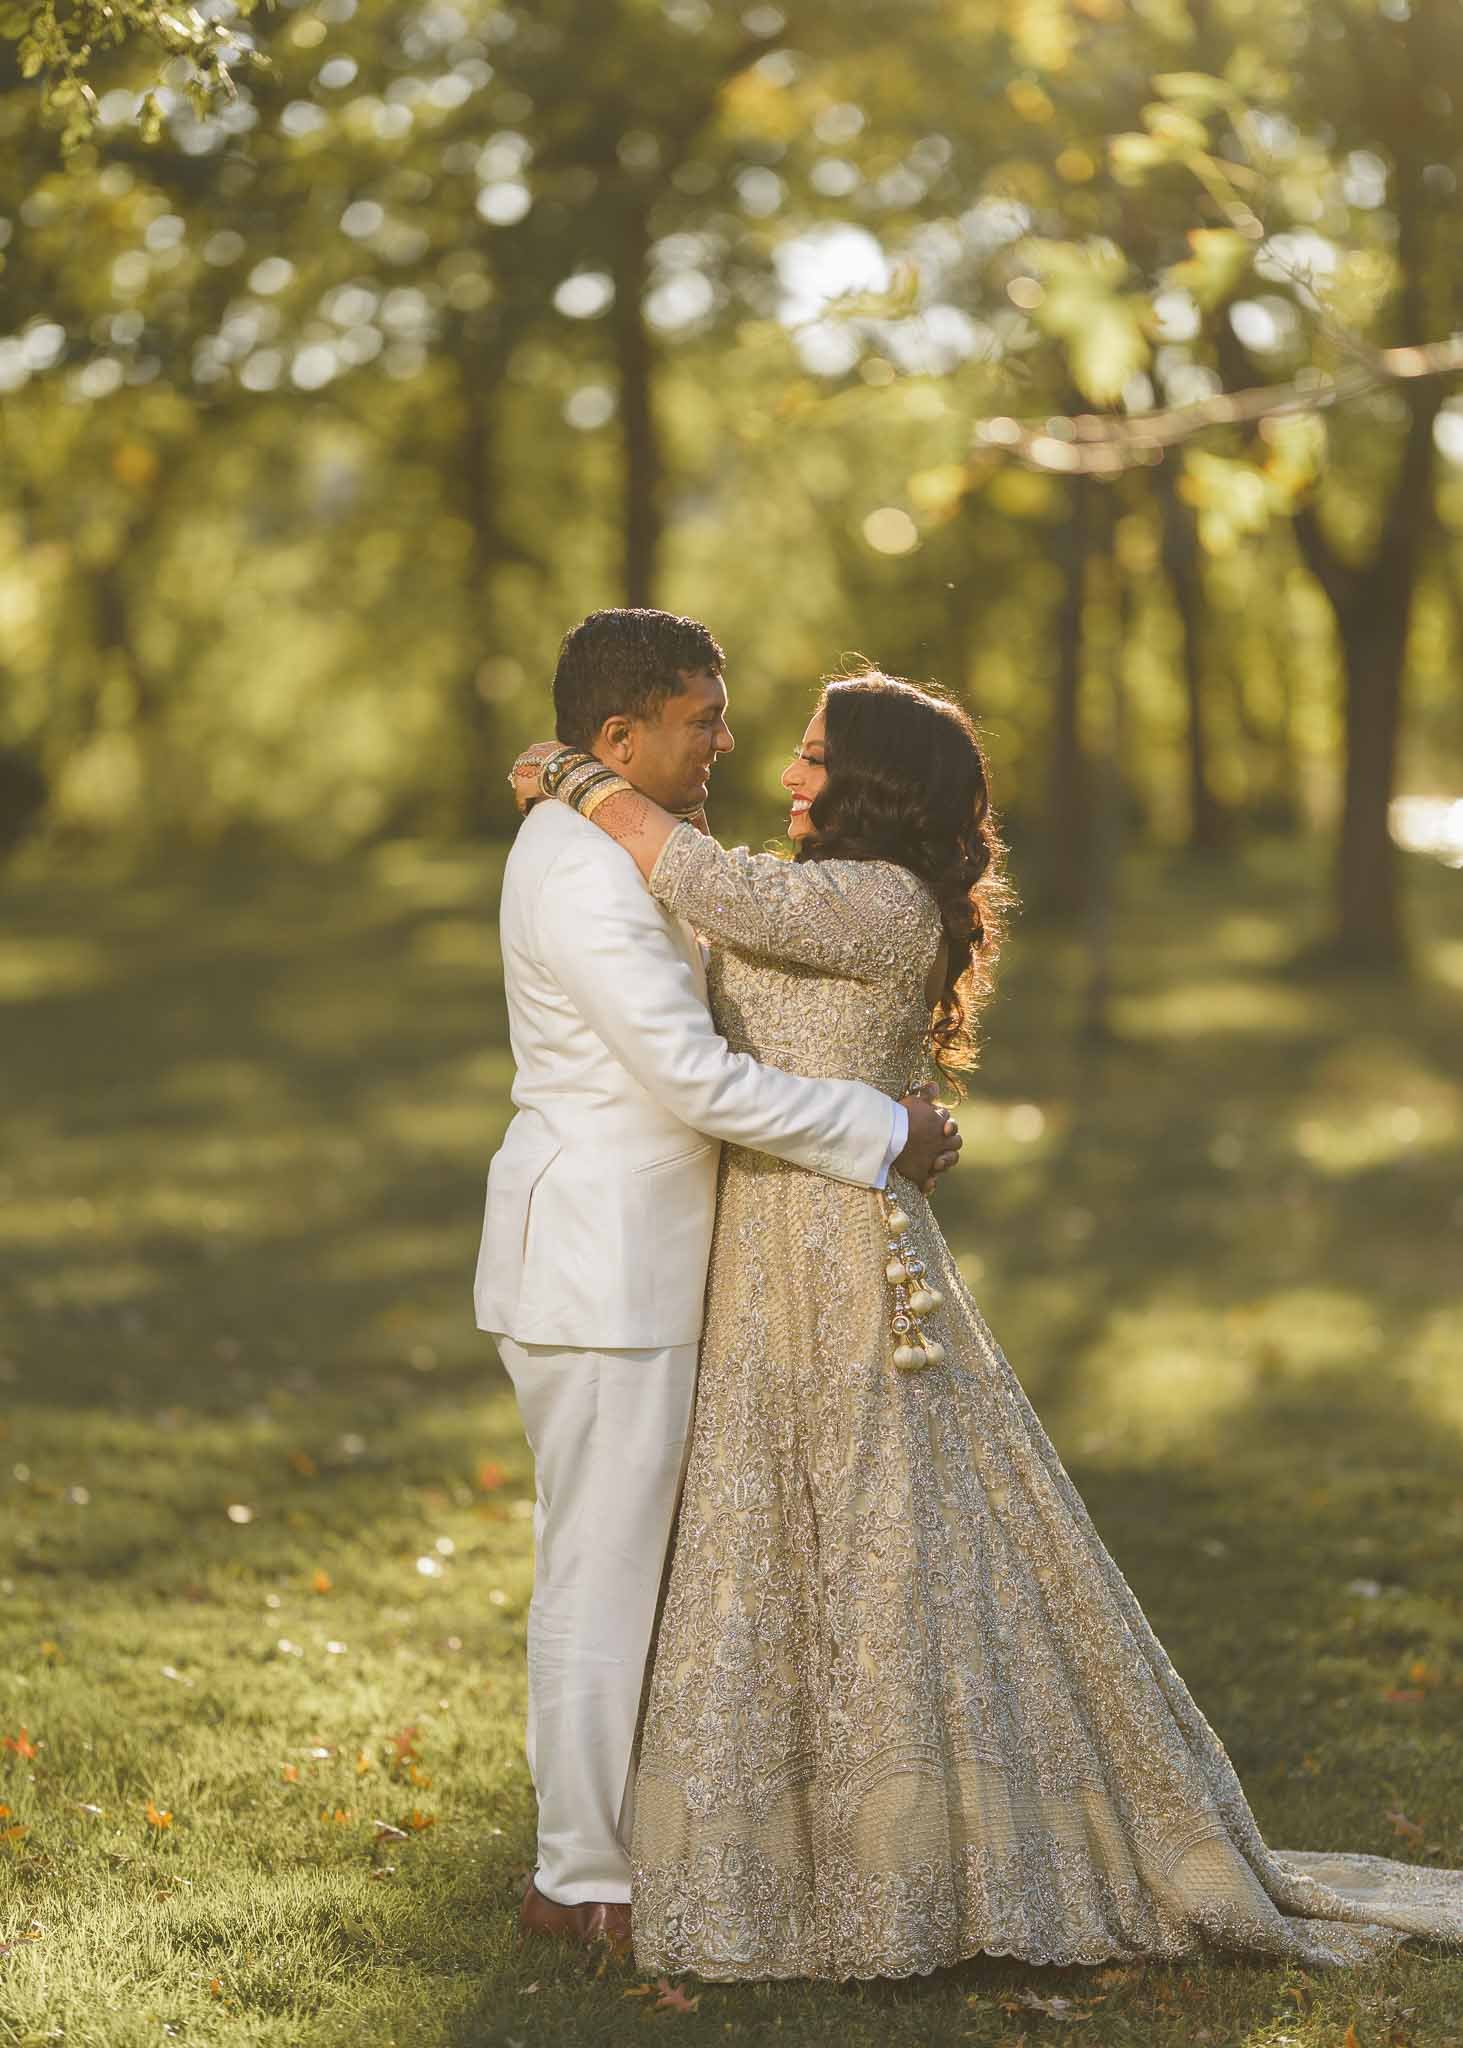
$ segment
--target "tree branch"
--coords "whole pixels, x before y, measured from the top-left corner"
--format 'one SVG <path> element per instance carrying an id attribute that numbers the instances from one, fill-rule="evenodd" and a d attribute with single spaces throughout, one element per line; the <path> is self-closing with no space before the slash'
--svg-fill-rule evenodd
<path id="1" fill-rule="evenodd" d="M 1339 375 L 1304 371 L 1290 382 L 1249 388 L 1150 413 L 1125 416 L 1086 413 L 1025 422 L 1005 415 L 976 421 L 972 432 L 978 453 L 1009 453 L 1040 470 L 1113 476 L 1128 469 L 1160 462 L 1168 450 L 1212 429 L 1334 409 L 1384 385 L 1463 373 L 1463 332 L 1440 342 L 1378 350 L 1373 365 L 1355 363 Z"/>

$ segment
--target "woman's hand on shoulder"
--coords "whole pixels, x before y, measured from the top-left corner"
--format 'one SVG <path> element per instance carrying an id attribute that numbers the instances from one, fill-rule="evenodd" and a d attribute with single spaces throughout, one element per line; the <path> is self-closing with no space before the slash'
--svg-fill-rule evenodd
<path id="1" fill-rule="evenodd" d="M 507 779 L 513 792 L 515 804 L 521 815 L 526 815 L 537 802 L 544 800 L 540 779 L 543 764 L 561 750 L 561 743 L 554 741 L 533 744 L 520 753 L 513 764 Z"/>

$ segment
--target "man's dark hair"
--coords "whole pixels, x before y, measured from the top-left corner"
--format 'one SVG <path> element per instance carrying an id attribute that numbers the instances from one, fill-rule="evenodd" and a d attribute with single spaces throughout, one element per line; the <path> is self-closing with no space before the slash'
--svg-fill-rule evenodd
<path id="1" fill-rule="evenodd" d="M 594 611 L 564 636 L 553 683 L 557 738 L 562 743 L 589 750 L 607 718 L 617 715 L 640 719 L 657 719 L 666 700 L 684 690 L 684 674 L 706 672 L 721 675 L 724 653 L 704 624 L 654 609 L 624 608 Z"/>

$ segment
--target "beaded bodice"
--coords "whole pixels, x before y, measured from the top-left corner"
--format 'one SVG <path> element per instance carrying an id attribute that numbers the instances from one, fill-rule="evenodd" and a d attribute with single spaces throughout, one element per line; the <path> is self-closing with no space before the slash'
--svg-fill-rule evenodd
<path id="1" fill-rule="evenodd" d="M 942 935 L 939 914 L 924 884 L 902 867 L 882 862 L 831 861 L 800 864 L 726 848 L 686 826 L 671 835 L 651 877 L 652 891 L 712 941 L 708 988 L 715 1023 L 732 1048 L 787 1071 L 815 1078 L 858 1079 L 897 1098 L 929 1070 L 930 1009 L 923 988 Z"/>

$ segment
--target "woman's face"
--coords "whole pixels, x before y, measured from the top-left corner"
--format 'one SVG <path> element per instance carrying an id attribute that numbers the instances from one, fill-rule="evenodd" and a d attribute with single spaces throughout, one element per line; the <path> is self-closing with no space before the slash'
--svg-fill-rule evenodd
<path id="1" fill-rule="evenodd" d="M 788 834 L 795 841 L 817 836 L 808 815 L 813 802 L 825 786 L 828 778 L 825 762 L 825 721 L 821 709 L 808 724 L 797 751 L 781 778 L 782 786 L 789 791 L 792 798 Z"/>

